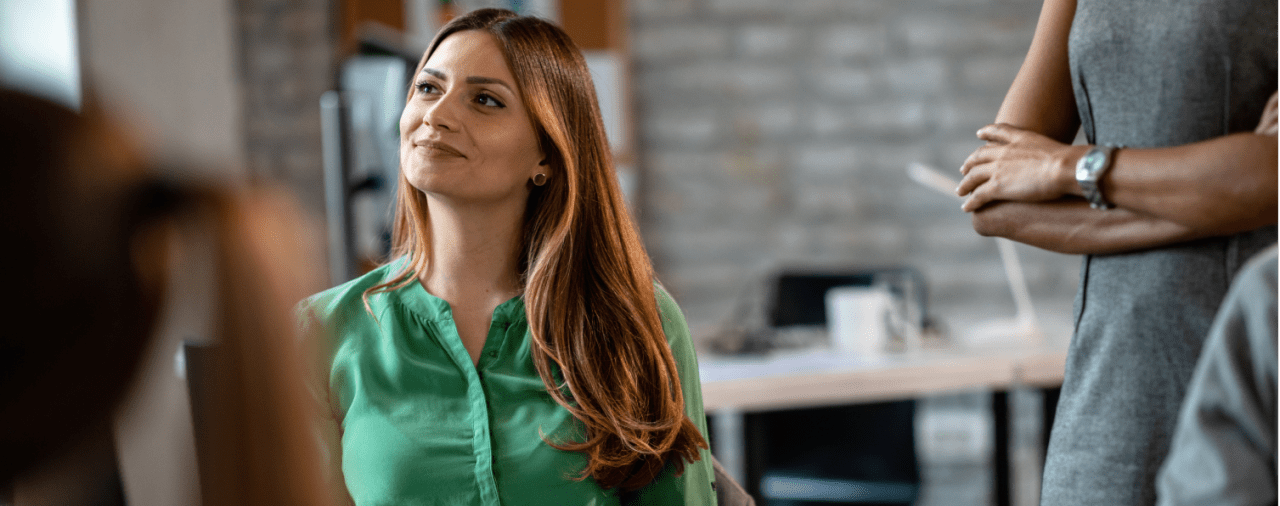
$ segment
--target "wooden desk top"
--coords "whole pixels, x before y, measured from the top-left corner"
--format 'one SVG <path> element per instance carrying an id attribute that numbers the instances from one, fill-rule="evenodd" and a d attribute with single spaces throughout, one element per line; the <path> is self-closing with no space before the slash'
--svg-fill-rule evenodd
<path id="1" fill-rule="evenodd" d="M 910 398 L 930 394 L 981 388 L 1000 389 L 1018 386 L 1049 387 L 1061 385 L 1066 357 L 1066 343 L 1047 343 L 941 349 L 867 357 L 840 354 L 828 349 L 808 350 L 751 357 L 705 357 L 699 361 L 704 405 L 708 413 L 724 409 L 756 411 L 858 403 Z"/>

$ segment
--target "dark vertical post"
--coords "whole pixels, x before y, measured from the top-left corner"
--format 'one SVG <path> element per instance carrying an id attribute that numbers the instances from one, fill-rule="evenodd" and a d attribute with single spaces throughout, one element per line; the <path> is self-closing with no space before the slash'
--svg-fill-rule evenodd
<path id="1" fill-rule="evenodd" d="M 1048 449 L 1052 429 L 1056 415 L 1056 411 L 1061 391 L 1061 387 L 1042 388 L 1042 405 L 1043 413 L 1042 417 L 1043 425 L 1042 429 L 1044 454 L 1047 461 Z"/>
<path id="2" fill-rule="evenodd" d="M 992 393 L 992 411 L 994 419 L 994 486 L 993 495 L 997 506 L 1011 506 L 1009 426 L 1009 393 L 1002 390 Z"/>

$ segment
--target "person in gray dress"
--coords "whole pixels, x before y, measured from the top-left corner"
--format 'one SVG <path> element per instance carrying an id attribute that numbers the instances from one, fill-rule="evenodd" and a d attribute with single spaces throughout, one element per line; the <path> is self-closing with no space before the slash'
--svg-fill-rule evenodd
<path id="1" fill-rule="evenodd" d="M 1155 504 L 1155 475 L 1167 452 L 1179 408 L 1210 325 L 1234 275 L 1247 258 L 1276 241 L 1276 134 L 1256 131 L 1267 101 L 1276 91 L 1276 0 L 1213 0 L 1118 2 L 1103 0 L 1046 0 L 1029 53 L 993 123 L 979 130 L 978 137 L 987 142 L 964 162 L 959 193 L 978 233 L 1004 237 L 1059 252 L 1084 255 L 1075 306 L 1075 333 L 1069 348 L 1065 377 L 1047 452 L 1041 500 L 1042 505 Z M 1088 144 L 1070 145 L 1082 126 Z"/>
<path id="2" fill-rule="evenodd" d="M 1277 501 L 1277 252 L 1274 245 L 1250 261 L 1237 277 L 1218 315 L 1197 366 L 1177 423 L 1170 452 L 1160 471 L 1157 483 L 1160 506 L 1227 506 L 1274 505 Z"/>

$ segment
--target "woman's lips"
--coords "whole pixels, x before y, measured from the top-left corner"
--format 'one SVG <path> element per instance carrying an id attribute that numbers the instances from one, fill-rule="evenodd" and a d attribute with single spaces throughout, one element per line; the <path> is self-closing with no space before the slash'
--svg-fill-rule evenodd
<path id="1" fill-rule="evenodd" d="M 437 157 L 455 157 L 466 158 L 461 152 L 449 145 L 438 141 L 424 141 L 416 144 L 417 147 L 426 149 L 428 156 Z"/>

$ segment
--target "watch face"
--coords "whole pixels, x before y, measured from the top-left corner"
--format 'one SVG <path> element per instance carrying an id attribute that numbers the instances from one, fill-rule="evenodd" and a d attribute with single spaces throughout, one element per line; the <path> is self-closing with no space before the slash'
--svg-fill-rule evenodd
<path id="1" fill-rule="evenodd" d="M 1076 179 L 1091 179 L 1101 167 L 1101 165 L 1104 161 L 1104 154 L 1098 151 L 1090 151 L 1082 161 L 1077 170 Z"/>

